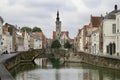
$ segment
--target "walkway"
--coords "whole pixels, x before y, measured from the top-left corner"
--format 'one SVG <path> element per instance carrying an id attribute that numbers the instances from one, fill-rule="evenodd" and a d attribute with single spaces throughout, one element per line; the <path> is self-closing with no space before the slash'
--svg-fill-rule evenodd
<path id="1" fill-rule="evenodd" d="M 14 80 L 14 79 L 7 69 L 5 67 L 3 64 L 0 64 L 0 74 L 1 80 Z"/>
<path id="2" fill-rule="evenodd" d="M 14 79 L 7 69 L 5 67 L 3 64 L 3 62 L 12 57 L 18 54 L 15 54 L 17 53 L 13 54 L 4 54 L 0 56 L 0 76 L 1 80 L 14 80 Z"/>

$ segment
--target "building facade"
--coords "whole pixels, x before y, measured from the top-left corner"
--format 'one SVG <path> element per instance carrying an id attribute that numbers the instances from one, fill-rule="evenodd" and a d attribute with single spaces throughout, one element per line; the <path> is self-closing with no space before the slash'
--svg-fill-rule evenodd
<path id="1" fill-rule="evenodd" d="M 92 32 L 92 43 L 91 54 L 95 54 L 98 55 L 99 53 L 99 29 L 98 29 Z"/>
<path id="2" fill-rule="evenodd" d="M 15 33 L 17 34 L 16 37 L 16 43 L 17 51 L 24 51 L 24 36 L 23 38 L 22 33 L 19 29 L 19 31 Z"/>
<path id="3" fill-rule="evenodd" d="M 119 14 L 120 10 L 117 9 L 117 5 L 116 4 L 113 11 L 111 11 L 108 15 L 107 13 L 103 20 L 103 42 L 104 40 L 103 45 L 103 54 L 106 55 L 119 55 L 119 43 L 118 45 L 119 41 Z"/>
<path id="4" fill-rule="evenodd" d="M 0 52 L 2 53 L 3 44 L 2 39 L 2 28 L 4 21 L 2 17 L 0 15 Z"/>

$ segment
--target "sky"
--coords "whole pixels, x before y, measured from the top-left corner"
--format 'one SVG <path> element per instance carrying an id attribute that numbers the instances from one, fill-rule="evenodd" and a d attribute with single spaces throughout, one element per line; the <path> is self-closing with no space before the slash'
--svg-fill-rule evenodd
<path id="1" fill-rule="evenodd" d="M 4 20 L 6 22 L 10 24 L 16 25 L 19 27 L 28 26 L 32 28 L 36 26 L 41 28 L 43 32 L 47 38 L 52 38 L 52 34 L 54 30 L 55 31 L 56 28 L 55 25 L 57 10 L 59 10 L 60 19 L 62 22 L 62 31 L 69 31 L 69 34 L 70 38 L 74 38 L 77 35 L 78 29 L 82 28 L 84 25 L 88 25 L 90 22 L 90 16 L 101 16 L 102 13 L 103 17 L 106 13 L 111 11 L 114 10 L 114 5 L 116 4 L 118 5 L 118 9 L 120 9 L 120 1 L 118 0 L 0 0 L 0 15 Z"/>

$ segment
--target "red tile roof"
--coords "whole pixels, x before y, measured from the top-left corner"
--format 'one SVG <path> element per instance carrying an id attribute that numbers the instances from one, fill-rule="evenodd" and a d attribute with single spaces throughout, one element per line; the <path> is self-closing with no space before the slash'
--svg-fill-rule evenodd
<path id="1" fill-rule="evenodd" d="M 69 37 L 69 32 L 67 31 L 63 31 L 62 30 L 61 35 L 66 34 L 67 37 Z M 56 37 L 56 31 L 53 31 L 53 39 L 57 38 Z"/>
<path id="2" fill-rule="evenodd" d="M 91 22 L 93 27 L 99 27 L 100 24 L 102 20 L 102 17 L 96 16 L 91 16 Z"/>
<path id="3" fill-rule="evenodd" d="M 67 31 L 63 31 L 60 33 L 63 34 L 61 35 L 66 34 L 67 38 L 69 36 L 69 32 Z"/>

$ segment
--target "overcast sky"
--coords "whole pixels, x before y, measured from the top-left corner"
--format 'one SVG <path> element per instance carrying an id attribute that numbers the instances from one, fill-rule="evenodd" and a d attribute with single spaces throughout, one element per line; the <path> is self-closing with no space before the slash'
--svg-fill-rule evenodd
<path id="1" fill-rule="evenodd" d="M 60 13 L 60 19 L 62 22 L 62 30 L 65 31 L 69 31 L 70 37 L 73 38 L 76 36 L 78 29 L 82 28 L 83 26 L 89 24 L 90 20 L 90 16 L 91 14 L 94 16 L 100 16 L 101 14 L 105 15 L 106 13 L 111 11 L 114 9 L 114 5 L 117 4 L 119 9 L 120 5 L 120 0 L 0 0 L 0 16 L 2 16 L 5 22 L 15 25 L 19 26 L 20 27 L 24 26 L 28 26 L 32 27 L 37 26 L 41 28 L 46 36 L 49 38 L 52 38 L 52 32 L 55 31 L 55 27 L 56 13 L 58 9 Z"/>

